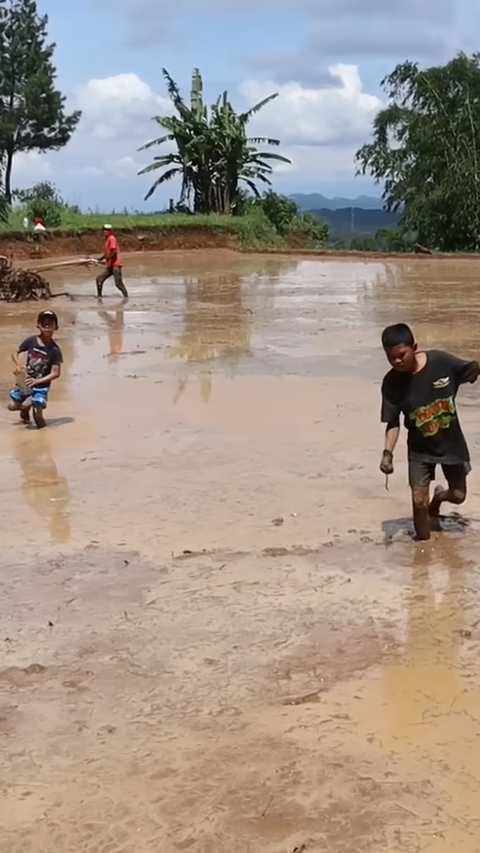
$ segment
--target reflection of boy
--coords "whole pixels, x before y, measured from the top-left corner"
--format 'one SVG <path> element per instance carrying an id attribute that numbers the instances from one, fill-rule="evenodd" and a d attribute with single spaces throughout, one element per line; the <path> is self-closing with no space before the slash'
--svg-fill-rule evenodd
<path id="1" fill-rule="evenodd" d="M 405 426 L 408 432 L 408 457 L 409 483 L 412 491 L 413 517 L 417 539 L 426 540 L 430 538 L 429 517 L 438 517 L 441 503 L 445 501 L 458 505 L 465 500 L 467 488 L 466 479 L 471 467 L 469 452 L 458 418 L 455 399 L 461 384 L 477 382 L 480 369 L 478 361 L 465 361 L 443 351 L 419 351 L 412 332 L 407 325 L 400 323 L 386 328 L 382 334 L 382 344 L 387 358 L 392 368 L 384 378 L 382 386 L 382 420 L 386 425 L 385 443 L 380 468 L 385 475 L 393 474 L 393 454 L 400 433 L 400 416 L 403 412 Z M 441 466 L 449 488 L 437 487 L 431 502 L 429 498 L 430 482 L 434 480 L 437 463 Z"/>
<path id="2" fill-rule="evenodd" d="M 46 427 L 43 412 L 47 405 L 50 383 L 60 376 L 63 359 L 62 353 L 60 348 L 53 338 L 53 334 L 58 328 L 58 318 L 53 311 L 45 310 L 40 313 L 37 320 L 38 334 L 30 337 L 23 341 L 16 352 L 11 356 L 15 366 L 14 373 L 17 378 L 17 383 L 10 393 L 10 401 L 7 408 L 11 411 L 19 411 L 21 420 L 25 423 L 30 423 L 30 408 L 33 408 L 33 416 L 38 429 Z M 19 357 L 26 352 L 26 362 L 24 367 Z"/>
<path id="3" fill-rule="evenodd" d="M 53 540 L 57 542 L 68 542 L 70 535 L 70 526 L 68 516 L 69 493 L 66 478 L 59 474 L 48 445 L 39 444 L 35 441 L 30 447 L 30 456 L 24 448 L 19 457 L 24 477 L 22 488 L 26 502 L 37 514 L 46 519 Z"/>

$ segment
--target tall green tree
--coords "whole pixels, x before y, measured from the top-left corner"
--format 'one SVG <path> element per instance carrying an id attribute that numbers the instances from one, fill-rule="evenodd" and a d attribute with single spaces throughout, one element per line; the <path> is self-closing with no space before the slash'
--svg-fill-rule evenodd
<path id="1" fill-rule="evenodd" d="M 230 213 L 238 195 L 240 183 L 244 182 L 254 194 L 259 195 L 258 182 L 269 185 L 273 168 L 270 161 L 291 162 L 286 158 L 270 151 L 258 151 L 258 144 L 277 148 L 280 144 L 279 140 L 266 137 L 247 137 L 247 126 L 254 115 L 278 95 L 272 94 L 244 113 L 236 113 L 226 91 L 209 110 L 203 101 L 203 81 L 198 68 L 193 71 L 189 105 L 182 97 L 178 86 L 164 68 L 163 73 L 175 114 L 170 116 L 158 116 L 153 119 L 165 131 L 162 136 L 148 143 L 139 150 L 144 150 L 167 144 L 175 149 L 155 157 L 153 163 L 140 171 L 140 175 L 163 170 L 145 197 L 150 197 L 160 185 L 175 177 L 181 177 L 181 205 L 191 201 L 195 212 L 215 213 Z"/>
<path id="2" fill-rule="evenodd" d="M 373 127 L 373 141 L 360 148 L 356 155 L 360 173 L 372 175 L 376 181 L 384 183 L 383 197 L 388 210 L 402 210 L 401 225 L 405 231 L 416 233 L 419 242 L 445 251 L 474 251 L 480 249 L 480 54 L 467 55 L 460 53 L 447 64 L 423 69 L 411 61 L 400 64 L 381 82 L 388 97 L 388 105 L 377 114 Z"/>
<path id="3" fill-rule="evenodd" d="M 19 152 L 57 150 L 68 144 L 82 114 L 78 111 L 68 114 L 65 110 L 65 98 L 56 87 L 56 69 L 53 63 L 53 56 L 56 45 L 49 43 L 47 33 L 48 17 L 39 15 L 35 0 L 0 0 L 0 153 L 3 157 L 3 175 L 4 193 L 8 203 L 12 200 L 11 178 L 14 155 Z"/>

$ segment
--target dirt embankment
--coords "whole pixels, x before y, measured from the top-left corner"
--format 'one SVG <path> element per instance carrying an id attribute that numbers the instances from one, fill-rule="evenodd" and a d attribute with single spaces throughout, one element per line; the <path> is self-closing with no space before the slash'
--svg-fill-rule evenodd
<path id="1" fill-rule="evenodd" d="M 239 243 L 235 234 L 219 228 L 201 228 L 185 227 L 176 229 L 115 229 L 122 251 L 126 253 L 144 251 L 192 250 L 218 248 L 227 249 L 239 249 Z M 43 236 L 38 240 L 21 232 L 11 232 L 0 238 L 0 253 L 20 260 L 25 259 L 79 255 L 84 256 L 99 255 L 103 249 L 103 238 L 101 228 L 81 231 L 67 230 L 59 230 Z"/>
<path id="2" fill-rule="evenodd" d="M 115 228 L 123 253 L 150 251 L 182 251 L 212 249 L 226 249 L 256 253 L 268 253 L 333 258 L 337 260 L 379 260 L 402 259 L 430 261 L 434 258 L 478 260 L 479 255 L 462 253 L 453 254 L 435 253 L 431 254 L 413 253 L 390 253 L 308 248 L 308 235 L 296 233 L 289 235 L 286 248 L 251 248 L 241 243 L 238 233 L 224 228 L 212 226 L 180 226 L 161 229 L 154 226 L 139 228 Z M 22 232 L 5 232 L 0 238 L 0 253 L 9 257 L 14 261 L 54 257 L 97 256 L 103 249 L 103 238 L 101 229 L 92 228 L 79 230 L 57 230 L 34 240 L 33 235 Z"/>

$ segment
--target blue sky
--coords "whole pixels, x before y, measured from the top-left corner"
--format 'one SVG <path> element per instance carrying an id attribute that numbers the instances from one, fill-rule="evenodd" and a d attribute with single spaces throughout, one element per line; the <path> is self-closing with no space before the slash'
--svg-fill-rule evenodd
<path id="1" fill-rule="evenodd" d="M 274 175 L 275 188 L 282 192 L 319 192 L 331 196 L 379 192 L 368 179 L 354 178 L 354 152 L 368 138 L 373 116 L 381 105 L 380 81 L 397 63 L 407 58 L 426 64 L 447 60 L 458 50 L 475 51 L 474 37 L 480 23 L 480 4 L 461 0 L 242 0 L 122 0 L 100 4 L 95 0 L 38 0 L 39 11 L 48 14 L 51 39 L 55 42 L 59 85 L 68 98 L 69 106 L 83 109 L 82 121 L 66 149 L 44 156 L 33 154 L 16 158 L 15 185 L 27 186 L 36 180 L 52 179 L 70 201 L 95 209 L 159 209 L 178 191 L 174 183 L 159 191 L 147 204 L 142 203 L 149 181 L 135 173 L 151 159 L 151 153 L 137 153 L 140 145 L 156 135 L 151 116 L 169 111 L 161 70 L 164 65 L 187 94 L 192 67 L 202 70 L 208 102 L 227 87 L 236 106 L 244 107 L 272 92 L 280 92 L 277 100 L 256 117 L 252 132 L 273 135 L 282 140 L 282 152 L 291 158 L 292 166 Z"/>

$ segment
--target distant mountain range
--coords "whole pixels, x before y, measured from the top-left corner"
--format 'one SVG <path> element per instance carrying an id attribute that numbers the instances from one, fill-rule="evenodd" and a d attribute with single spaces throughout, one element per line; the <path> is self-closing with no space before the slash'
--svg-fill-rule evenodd
<path id="1" fill-rule="evenodd" d="M 320 208 L 307 211 L 328 224 L 333 235 L 342 234 L 343 237 L 348 234 L 351 236 L 362 233 L 369 233 L 373 234 L 378 230 L 384 228 L 395 228 L 398 224 L 400 217 L 400 213 L 393 213 L 379 208 L 375 209 L 366 209 L 355 206 L 336 209 Z"/>
<path id="2" fill-rule="evenodd" d="M 373 197 L 365 195 L 361 195 L 354 199 L 350 199 L 341 197 L 328 198 L 319 193 L 305 194 L 298 193 L 290 195 L 290 198 L 295 201 L 301 210 L 308 211 L 323 209 L 334 210 L 345 208 L 358 208 L 366 210 L 370 210 L 374 209 L 378 210 L 383 208 L 383 200 L 379 197 Z"/>

